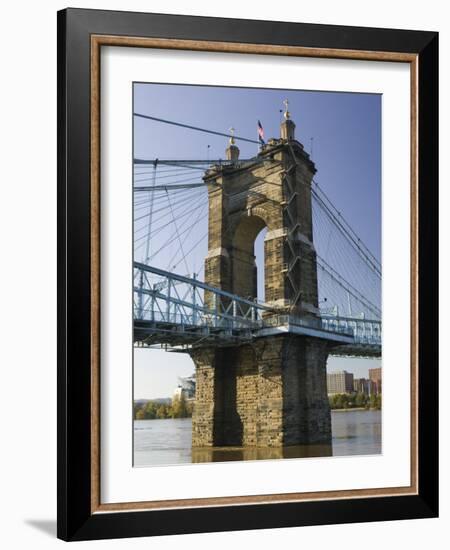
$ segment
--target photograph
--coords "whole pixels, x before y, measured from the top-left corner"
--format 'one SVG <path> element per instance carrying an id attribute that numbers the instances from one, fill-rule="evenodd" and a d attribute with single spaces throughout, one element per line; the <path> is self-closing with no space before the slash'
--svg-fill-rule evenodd
<path id="1" fill-rule="evenodd" d="M 446 338 L 450 331 L 450 217 L 444 206 L 450 203 L 450 132 L 444 121 L 450 108 L 450 35 L 445 2 L 403 4 L 381 0 L 371 9 L 359 0 L 278 3 L 256 2 L 78 0 L 71 8 L 61 1 L 26 2 L 3 4 L 2 168 L 2 359 L 2 547 L 8 550 L 61 550 L 63 543 L 83 543 L 82 550 L 252 550 L 329 550 L 358 545 L 366 550 L 446 548 L 450 539 L 450 406 Z"/>
<path id="2" fill-rule="evenodd" d="M 307 90 L 168 84 L 136 81 L 132 83 L 133 105 L 133 165 L 129 185 L 133 200 L 133 286 L 129 297 L 133 313 L 133 468 L 214 462 L 381 455 L 383 450 L 382 409 L 382 94 Z"/>
<path id="3" fill-rule="evenodd" d="M 365 18 L 362 25 L 334 6 L 328 19 L 285 12 L 286 21 L 258 18 L 242 4 L 237 12 L 215 16 L 208 6 L 194 15 L 70 8 L 58 11 L 57 76 L 57 144 L 58 218 L 57 537 L 63 540 L 90 540 L 216 532 L 227 538 L 233 531 L 278 529 L 307 526 L 311 544 L 317 545 L 316 528 L 351 523 L 354 535 L 369 544 L 382 539 L 366 535 L 372 522 L 438 517 L 438 153 L 438 35 L 424 19 L 410 25 L 398 10 L 403 27 Z"/>

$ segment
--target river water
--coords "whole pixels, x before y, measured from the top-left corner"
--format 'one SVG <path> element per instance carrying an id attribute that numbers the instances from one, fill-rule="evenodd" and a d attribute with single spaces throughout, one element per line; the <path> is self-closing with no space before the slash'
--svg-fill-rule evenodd
<path id="1" fill-rule="evenodd" d="M 197 449 L 191 449 L 191 419 L 134 420 L 134 466 L 142 466 L 180 464 L 198 462 L 220 462 L 234 460 L 246 460 L 327 456 L 371 455 L 381 453 L 381 411 L 353 410 L 355 411 L 332 411 L 332 447 L 319 445 L 278 448 L 244 448 L 236 447 Z"/>

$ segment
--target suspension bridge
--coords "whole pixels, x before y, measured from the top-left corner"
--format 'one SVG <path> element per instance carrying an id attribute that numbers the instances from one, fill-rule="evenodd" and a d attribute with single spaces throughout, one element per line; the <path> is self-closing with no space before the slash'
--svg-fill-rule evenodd
<path id="1" fill-rule="evenodd" d="M 188 351 L 194 347 L 209 345 L 234 345 L 266 335 L 290 331 L 317 336 L 326 331 L 326 338 L 337 343 L 331 350 L 331 355 L 373 357 L 381 356 L 381 264 L 364 244 L 314 179 L 311 186 L 314 244 L 317 254 L 317 268 L 320 314 L 314 319 L 292 315 L 257 299 L 240 296 L 205 284 L 203 259 L 207 253 L 208 230 L 207 226 L 208 204 L 207 186 L 203 178 L 206 169 L 214 165 L 239 168 L 255 162 L 264 165 L 265 159 L 245 159 L 235 163 L 224 159 L 180 160 L 134 159 L 134 257 L 141 259 L 134 262 L 134 303 L 135 345 L 142 347 L 162 347 L 169 351 Z M 207 294 L 214 296 L 214 304 L 211 308 L 204 300 Z"/>
<path id="2" fill-rule="evenodd" d="M 236 141 L 259 142 L 229 133 L 208 131 L 230 139 L 224 159 L 205 158 L 201 159 L 134 158 L 134 346 L 191 354 L 197 369 L 197 393 L 193 424 L 193 445 L 198 446 L 239 444 L 276 446 L 302 442 L 329 441 L 331 431 L 324 378 L 327 355 L 355 357 L 381 357 L 381 264 L 333 204 L 315 178 L 316 167 L 300 142 L 295 139 L 295 127 L 286 106 L 280 137 L 262 143 L 257 156 L 241 160 Z M 271 372 L 279 376 L 282 393 L 280 420 L 270 421 L 275 393 L 263 387 Z M 202 128 L 134 113 L 151 122 L 178 125 L 193 131 L 209 132 Z M 258 236 L 264 236 L 264 261 L 258 266 L 254 247 Z M 257 375 L 258 396 L 254 397 L 248 386 L 247 371 Z M 315 400 L 316 414 L 305 421 L 305 401 Z M 261 410 L 270 416 L 265 422 L 261 425 Z M 287 384 L 297 388 L 290 399 Z M 293 374 L 295 360 L 303 365 Z M 248 389 L 236 388 L 241 383 Z"/>

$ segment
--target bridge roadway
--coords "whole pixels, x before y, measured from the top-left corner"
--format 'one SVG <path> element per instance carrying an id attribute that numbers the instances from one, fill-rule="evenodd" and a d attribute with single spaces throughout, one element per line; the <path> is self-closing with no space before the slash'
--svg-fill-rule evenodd
<path id="1" fill-rule="evenodd" d="M 348 318 L 325 314 L 320 317 L 300 317 L 278 312 L 268 304 L 248 300 L 193 279 L 135 262 L 134 311 L 134 342 L 136 347 L 159 347 L 168 351 L 187 352 L 194 348 L 211 346 L 222 347 L 248 343 L 258 338 L 286 334 L 295 334 L 328 340 L 330 346 L 330 356 L 381 357 L 381 321 L 358 318 Z M 205 301 L 205 294 L 210 298 Z"/>

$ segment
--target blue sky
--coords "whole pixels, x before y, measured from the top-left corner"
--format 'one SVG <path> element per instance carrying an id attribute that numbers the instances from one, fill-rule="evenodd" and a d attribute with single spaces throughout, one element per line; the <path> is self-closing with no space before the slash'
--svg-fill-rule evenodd
<path id="1" fill-rule="evenodd" d="M 296 125 L 296 137 L 312 155 L 317 169 L 316 179 L 336 207 L 375 256 L 381 260 L 381 96 L 373 94 L 359 94 L 307 91 L 253 89 L 151 84 L 138 83 L 134 85 L 134 112 L 227 133 L 232 126 L 238 136 L 257 139 L 257 120 L 261 121 L 267 138 L 278 137 L 284 98 L 289 99 L 289 110 Z M 135 158 L 188 159 L 225 158 L 227 138 L 199 132 L 157 122 L 134 118 L 134 144 Z M 134 376 L 135 398 L 153 398 L 171 395 L 179 377 L 191 374 L 194 368 L 189 356 L 152 350 L 135 350 L 135 365 Z M 368 369 L 380 365 L 377 360 L 330 358 L 328 371 L 344 369 L 364 377 Z M 172 261 L 179 273 L 200 271 L 206 251 L 206 242 L 202 242 L 189 256 L 189 266 L 178 258 Z M 165 268 L 176 252 L 177 242 L 155 256 L 154 263 Z M 257 144 L 237 141 L 241 158 L 249 158 L 257 153 Z M 199 222 L 190 237 L 194 243 L 197 234 L 202 236 L 204 211 L 200 209 L 195 215 L 199 216 Z M 143 239 L 135 253 L 136 259 L 141 260 L 144 253 Z M 148 169 L 141 178 L 144 184 L 150 173 Z M 206 198 L 198 191 L 199 205 Z M 256 244 L 257 256 L 262 247 L 260 240 Z"/>

